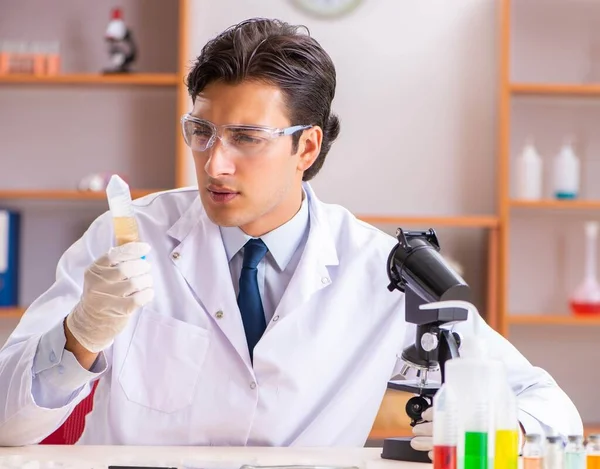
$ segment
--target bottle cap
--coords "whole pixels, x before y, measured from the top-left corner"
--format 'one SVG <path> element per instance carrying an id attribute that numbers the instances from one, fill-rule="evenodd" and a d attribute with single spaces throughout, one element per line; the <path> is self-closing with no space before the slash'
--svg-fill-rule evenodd
<path id="1" fill-rule="evenodd" d="M 539 434 L 526 434 L 525 437 L 526 442 L 533 443 L 537 443 L 541 442 L 541 435 Z"/>
<path id="2" fill-rule="evenodd" d="M 571 443 L 579 443 L 583 442 L 583 435 L 569 435 L 568 437 L 568 441 Z"/>
<path id="3" fill-rule="evenodd" d="M 557 443 L 562 441 L 561 437 L 557 435 L 549 435 L 551 436 L 547 436 L 546 439 L 548 443 Z"/>

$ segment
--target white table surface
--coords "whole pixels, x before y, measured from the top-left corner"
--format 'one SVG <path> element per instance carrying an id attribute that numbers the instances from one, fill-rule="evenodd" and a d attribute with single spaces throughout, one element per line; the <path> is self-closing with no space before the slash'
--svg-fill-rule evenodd
<path id="1" fill-rule="evenodd" d="M 316 465 L 355 466 L 361 469 L 428 469 L 432 465 L 385 460 L 381 458 L 381 448 L 270 448 L 248 447 L 166 447 L 88 446 L 81 445 L 68 446 L 37 445 L 25 447 L 0 448 L 0 469 L 106 469 L 110 465 L 158 466 L 183 468 L 226 469 L 237 469 L 243 464 L 268 465 Z"/>

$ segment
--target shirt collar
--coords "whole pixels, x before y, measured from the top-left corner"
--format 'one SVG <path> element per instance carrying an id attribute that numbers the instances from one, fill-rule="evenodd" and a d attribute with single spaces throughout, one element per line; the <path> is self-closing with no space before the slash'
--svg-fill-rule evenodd
<path id="1" fill-rule="evenodd" d="M 280 270 L 284 270 L 304 237 L 309 225 L 309 213 L 306 193 L 303 190 L 303 200 L 300 209 L 292 219 L 274 230 L 260 237 L 266 245 Z M 219 227 L 227 256 L 229 262 L 243 247 L 252 237 L 243 232 L 239 227 Z"/>

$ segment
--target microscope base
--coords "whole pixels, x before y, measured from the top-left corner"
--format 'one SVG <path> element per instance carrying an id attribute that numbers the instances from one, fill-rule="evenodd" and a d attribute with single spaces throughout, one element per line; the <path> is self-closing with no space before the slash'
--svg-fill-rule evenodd
<path id="1" fill-rule="evenodd" d="M 413 449 L 410 444 L 411 437 L 400 437 L 396 438 L 388 438 L 384 440 L 381 456 L 384 459 L 425 463 L 431 463 L 427 451 L 418 451 Z"/>

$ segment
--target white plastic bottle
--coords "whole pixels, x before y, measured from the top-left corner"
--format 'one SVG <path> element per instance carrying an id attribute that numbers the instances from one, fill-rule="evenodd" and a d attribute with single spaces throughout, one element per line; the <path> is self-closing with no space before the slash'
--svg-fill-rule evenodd
<path id="1" fill-rule="evenodd" d="M 561 149 L 554 159 L 553 172 L 553 193 L 555 198 L 560 199 L 574 199 L 579 196 L 580 188 L 580 161 L 576 154 L 570 141 L 566 141 L 563 145 Z"/>
<path id="2" fill-rule="evenodd" d="M 543 180 L 543 162 L 533 143 L 532 139 L 528 139 L 526 144 L 521 153 L 517 158 L 515 162 L 515 198 L 525 200 L 538 200 L 542 198 Z"/>

